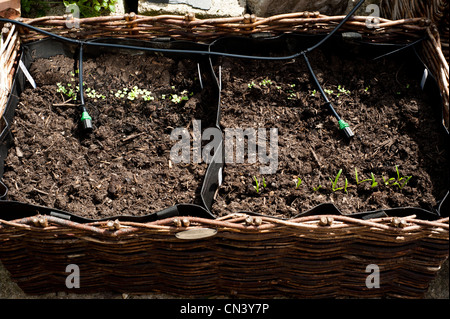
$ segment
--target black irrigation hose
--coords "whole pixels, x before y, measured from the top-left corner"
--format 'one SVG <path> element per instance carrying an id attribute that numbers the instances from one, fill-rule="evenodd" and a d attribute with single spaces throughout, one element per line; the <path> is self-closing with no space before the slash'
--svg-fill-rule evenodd
<path id="1" fill-rule="evenodd" d="M 126 45 L 85 41 L 63 37 L 58 35 L 35 27 L 18 21 L 2 18 L 0 18 L 0 22 L 11 23 L 33 30 L 37 32 L 59 40 L 79 45 L 79 85 L 82 116 L 81 120 L 85 129 L 92 130 L 92 119 L 89 115 L 84 104 L 82 68 L 82 63 L 83 45 L 88 45 L 93 46 L 145 51 L 173 53 L 196 54 L 212 56 L 217 56 L 258 60 L 267 60 L 274 61 L 295 59 L 300 56 L 304 57 L 311 74 L 317 85 L 329 108 L 338 120 L 340 129 L 344 131 L 345 135 L 349 138 L 354 135 L 346 122 L 342 121 L 330 102 L 317 79 L 307 58 L 306 54 L 317 48 L 325 42 L 341 28 L 344 23 L 348 20 L 366 0 L 360 0 L 358 3 L 333 30 L 319 42 L 303 51 L 294 54 L 289 56 L 274 57 L 254 56 L 209 51 L 171 49 L 152 48 Z"/>
<path id="2" fill-rule="evenodd" d="M 92 119 L 87 110 L 84 99 L 83 76 L 83 44 L 80 44 L 79 51 L 78 67 L 79 79 L 79 97 L 80 101 L 81 119 L 80 119 L 82 127 L 84 133 L 90 133 L 93 129 L 92 123 Z"/>
<path id="3" fill-rule="evenodd" d="M 306 54 L 303 54 L 306 64 L 321 94 L 325 100 L 325 104 L 327 105 L 334 116 L 337 120 L 339 125 L 339 129 L 343 131 L 345 135 L 348 139 L 353 138 L 354 134 L 350 127 L 348 123 L 347 123 L 342 119 L 341 118 L 335 110 L 331 102 L 328 98 L 318 80 L 311 66 Z"/>
<path id="4" fill-rule="evenodd" d="M 325 42 L 338 31 L 359 8 L 365 1 L 366 0 L 360 0 L 359 2 L 345 17 L 331 32 L 315 45 L 303 51 L 303 53 L 307 53 L 312 51 L 321 45 Z"/>
<path id="5" fill-rule="evenodd" d="M 287 60 L 296 58 L 315 49 L 321 45 L 333 35 L 354 13 L 366 0 L 361 0 L 346 16 L 326 37 L 313 46 L 305 50 L 292 55 L 276 57 L 255 56 L 209 51 L 186 50 L 174 49 L 151 48 L 118 44 L 93 42 L 86 40 L 80 40 L 64 37 L 15 20 L 0 18 L 0 22 L 10 23 L 18 25 L 59 40 L 79 45 L 83 44 L 87 45 L 105 47 L 110 47 L 124 49 L 157 52 L 176 53 L 193 54 L 223 56 L 228 57 L 261 60 Z"/>

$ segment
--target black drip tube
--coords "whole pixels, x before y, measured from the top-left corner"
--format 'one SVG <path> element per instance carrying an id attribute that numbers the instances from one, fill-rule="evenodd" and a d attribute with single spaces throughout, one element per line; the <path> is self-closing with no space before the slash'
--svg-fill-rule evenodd
<path id="1" fill-rule="evenodd" d="M 337 120 L 339 125 L 339 129 L 343 131 L 345 135 L 349 140 L 351 138 L 355 135 L 349 126 L 349 124 L 344 121 L 339 115 L 334 108 L 331 102 L 328 98 L 318 80 L 311 66 L 306 54 L 303 55 L 307 66 L 309 70 L 311 75 L 315 82 L 321 94 L 325 100 L 325 105 L 329 108 L 333 115 Z"/>

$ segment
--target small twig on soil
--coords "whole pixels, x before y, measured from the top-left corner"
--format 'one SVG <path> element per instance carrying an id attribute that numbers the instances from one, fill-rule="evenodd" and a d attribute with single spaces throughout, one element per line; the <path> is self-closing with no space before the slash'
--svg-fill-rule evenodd
<path id="1" fill-rule="evenodd" d="M 72 107 L 79 106 L 79 104 L 67 103 L 56 103 L 54 104 L 53 105 L 53 106 L 58 107 L 65 106 Z"/>
<path id="2" fill-rule="evenodd" d="M 37 192 L 38 193 L 45 195 L 47 195 L 48 197 L 49 193 L 43 191 L 35 188 L 32 189 L 32 190 Z"/>
<path id="3" fill-rule="evenodd" d="M 217 200 L 217 197 L 219 192 L 219 188 L 218 187 L 215 191 L 213 198 L 215 200 Z"/>
<path id="4" fill-rule="evenodd" d="M 123 139 L 122 138 L 122 142 L 126 142 L 127 141 L 135 138 L 144 134 L 146 133 L 144 132 L 142 132 L 137 134 L 131 135 Z"/>
<path id="5" fill-rule="evenodd" d="M 73 100 L 73 98 L 69 98 L 71 99 L 66 100 L 62 103 L 54 103 L 53 106 L 79 106 L 79 104 L 68 103 Z M 64 101 L 64 98 L 63 99 Z"/>

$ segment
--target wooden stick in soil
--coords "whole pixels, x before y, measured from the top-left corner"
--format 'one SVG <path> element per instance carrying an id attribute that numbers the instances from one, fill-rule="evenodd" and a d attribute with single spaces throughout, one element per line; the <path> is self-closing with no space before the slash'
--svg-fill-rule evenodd
<path id="1" fill-rule="evenodd" d="M 78 104 L 69 103 L 63 102 L 65 103 L 56 103 L 52 104 L 53 106 L 58 107 L 65 107 L 63 106 L 71 107 L 75 107 L 80 105 Z"/>

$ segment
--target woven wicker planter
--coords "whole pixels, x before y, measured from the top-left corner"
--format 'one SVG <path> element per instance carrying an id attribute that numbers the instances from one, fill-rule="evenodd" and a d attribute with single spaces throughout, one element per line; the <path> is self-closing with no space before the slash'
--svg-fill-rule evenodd
<path id="1" fill-rule="evenodd" d="M 66 265 L 75 264 L 80 268 L 80 288 L 71 290 L 76 293 L 101 291 L 138 292 L 160 292 L 178 294 L 185 296 L 234 295 L 241 297 L 271 297 L 285 295 L 298 298 L 353 297 L 382 297 L 387 296 L 413 298 L 421 297 L 427 290 L 429 283 L 448 256 L 449 242 L 449 217 L 429 221 L 413 216 L 362 219 L 350 216 L 333 215 L 331 211 L 329 215 L 312 215 L 289 220 L 233 214 L 217 219 L 193 217 L 173 217 L 146 223 L 123 221 L 100 221 L 89 223 L 79 223 L 48 215 L 38 215 L 12 220 L 0 219 L 0 259 L 24 292 L 34 294 L 66 290 Z M 79 29 L 67 29 L 65 17 L 48 17 L 23 21 L 68 37 L 86 38 L 107 37 L 150 39 L 169 36 L 177 39 L 205 42 L 227 35 L 248 35 L 268 32 L 273 35 L 288 32 L 307 34 L 328 33 L 343 17 L 330 17 L 312 13 L 294 13 L 267 18 L 245 17 L 200 20 L 192 16 L 163 16 L 151 17 L 131 15 L 81 19 Z M 342 31 L 360 32 L 364 39 L 375 42 L 402 43 L 415 40 L 428 34 L 423 50 L 424 58 L 438 70 L 448 70 L 445 60 L 432 58 L 442 49 L 430 29 L 430 20 L 419 18 L 400 20 L 381 19 L 380 29 L 366 29 L 366 17 L 354 17 L 343 26 Z M 8 77 L 2 81 L 10 89 L 19 43 L 40 39 L 41 35 L 12 26 L 2 53 Z M 366 288 L 367 265 L 376 264 L 380 272 L 380 288 Z M 448 85 L 447 81 L 446 110 L 444 121 L 448 126 Z M 3 92 L 0 112 L 4 111 L 7 95 Z M 445 94 L 444 82 L 440 81 L 439 84 Z"/>

